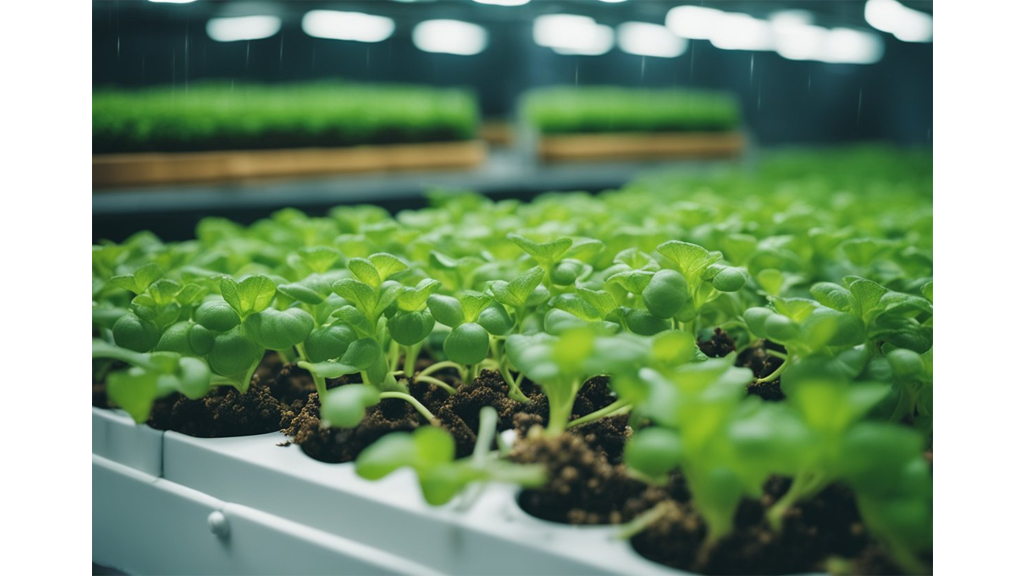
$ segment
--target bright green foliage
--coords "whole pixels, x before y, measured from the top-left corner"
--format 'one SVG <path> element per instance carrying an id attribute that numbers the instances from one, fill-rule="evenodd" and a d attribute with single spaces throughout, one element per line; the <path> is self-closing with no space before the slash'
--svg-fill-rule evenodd
<path id="1" fill-rule="evenodd" d="M 186 97 L 169 86 L 129 91 L 100 90 L 93 93 L 93 149 L 95 153 L 119 152 L 225 150 L 426 142 L 470 139 L 476 133 L 478 113 L 474 95 L 464 90 L 394 85 L 366 85 L 321 82 L 289 85 L 273 85 L 206 83 L 192 84 Z"/>
<path id="2" fill-rule="evenodd" d="M 529 93 L 525 99 L 524 108 L 527 119 L 545 134 L 605 132 L 719 131 L 732 129 L 739 125 L 739 108 L 732 96 L 724 93 L 700 92 L 691 90 L 663 89 L 659 90 L 596 86 L 574 86 L 538 89 Z"/>
<path id="3" fill-rule="evenodd" d="M 167 244 L 147 233 L 93 247 L 93 336 L 133 367 L 107 376 L 112 399 L 143 420 L 155 396 L 174 389 L 193 396 L 218 384 L 245 390 L 257 365 L 270 350 L 310 371 L 318 390 L 323 420 L 333 427 L 356 427 L 373 404 L 399 399 L 408 402 L 432 425 L 437 419 L 406 390 L 409 382 L 428 383 L 453 394 L 486 368 L 502 375 L 514 400 L 526 401 L 520 386 L 531 380 L 548 397 L 551 435 L 610 415 L 629 414 L 636 431 L 626 446 L 626 460 L 640 476 L 658 482 L 677 470 L 685 478 L 713 541 L 728 534 L 742 498 L 759 499 L 770 474 L 792 478 L 794 484 L 768 515 L 779 530 L 786 510 L 838 481 L 852 488 L 865 524 L 907 571 L 922 571 L 918 555 L 930 548 L 931 473 L 921 456 L 933 422 L 933 304 L 930 158 L 912 152 L 868 148 L 838 152 L 770 154 L 757 171 L 728 170 L 687 175 L 656 174 L 601 194 L 550 193 L 527 203 L 442 191 L 430 192 L 430 208 L 391 215 L 377 206 L 341 207 L 318 219 L 287 208 L 247 227 L 213 218 L 200 222 L 195 240 Z M 418 470 L 429 502 L 446 501 L 469 481 L 497 478 L 452 461 L 435 431 L 419 447 L 409 435 L 363 452 L 372 477 L 406 464 Z M 609 405 L 572 421 L 571 408 L 581 384 L 596 375 L 608 375 L 616 399 Z M 718 327 L 736 342 L 736 355 L 708 359 L 701 351 Z M 770 375 L 736 367 L 736 359 L 756 356 L 774 363 Z M 785 398 L 772 404 L 747 395 L 777 382 Z M 110 371 L 110 360 L 97 360 L 94 375 Z M 349 382 L 328 391 L 328 380 L 342 377 Z"/>

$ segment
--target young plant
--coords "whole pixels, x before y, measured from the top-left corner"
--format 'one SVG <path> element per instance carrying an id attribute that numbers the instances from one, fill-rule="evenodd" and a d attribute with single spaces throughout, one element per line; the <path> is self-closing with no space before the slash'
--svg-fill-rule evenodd
<path id="1" fill-rule="evenodd" d="M 361 453 L 356 461 L 356 473 L 367 480 L 378 480 L 403 467 L 411 467 L 417 475 L 424 499 L 431 505 L 438 506 L 447 503 L 471 483 L 496 481 L 516 484 L 526 487 L 537 487 L 546 483 L 546 471 L 542 465 L 519 465 L 498 459 L 490 450 L 495 438 L 498 416 L 494 408 L 488 406 L 481 409 L 479 430 L 472 457 L 460 460 L 455 459 L 455 442 L 445 429 L 424 425 L 411 432 L 394 432 L 384 436 Z"/>
<path id="2" fill-rule="evenodd" d="M 240 282 L 225 276 L 220 281 L 221 298 L 209 298 L 195 310 L 195 322 L 212 335 L 212 342 L 206 357 L 213 371 L 221 376 L 219 383 L 229 384 L 244 392 L 248 389 L 252 376 L 267 350 L 286 350 L 304 341 L 313 329 L 314 321 L 310 314 L 299 308 L 278 309 L 271 307 L 277 292 L 274 282 L 267 276 L 249 276 Z M 196 347 L 195 328 L 189 332 L 189 343 Z"/>
<path id="3" fill-rule="evenodd" d="M 92 358 L 117 360 L 131 365 L 128 369 L 107 374 L 107 392 L 113 402 L 122 408 L 138 423 L 145 422 L 148 418 L 153 404 L 156 399 L 178 392 L 193 400 L 205 397 L 212 385 L 211 371 L 206 363 L 199 359 L 168 352 L 139 353 L 115 346 L 94 338 L 92 348 Z"/>
<path id="4" fill-rule="evenodd" d="M 648 353 L 648 342 L 627 334 L 606 335 L 599 324 L 568 329 L 557 336 L 545 333 L 510 336 L 506 342 L 506 351 L 513 366 L 542 388 L 549 402 L 549 418 L 547 433 L 552 436 L 560 435 L 570 423 L 573 404 L 582 384 L 592 376 L 609 375 L 614 384 L 616 378 L 630 379 L 635 373 Z"/>
<path id="5" fill-rule="evenodd" d="M 478 292 L 464 292 L 458 298 L 435 294 L 430 295 L 427 301 L 427 305 L 436 321 L 453 329 L 444 339 L 443 349 L 448 359 L 456 365 L 469 366 L 469 373 L 465 382 L 470 385 L 479 373 L 481 364 L 492 351 L 492 337 L 505 336 L 513 328 L 513 322 L 503 305 L 486 295 Z M 521 394 L 516 386 L 511 392 Z"/>
<path id="6" fill-rule="evenodd" d="M 650 478 L 663 478 L 671 469 L 680 468 L 687 481 L 695 506 L 708 525 L 704 551 L 732 531 L 734 514 L 744 494 L 756 493 L 766 476 L 765 472 L 745 465 L 737 455 L 727 433 L 743 397 L 745 388 L 751 377 L 749 369 L 734 367 L 734 356 L 700 362 L 689 362 L 684 356 L 679 364 L 665 363 L 659 372 L 645 367 L 640 375 L 650 387 L 649 396 L 641 407 L 641 413 L 651 418 L 657 426 L 639 430 L 627 446 L 625 456 L 626 464 Z"/>
<path id="7" fill-rule="evenodd" d="M 850 276 L 843 279 L 846 287 L 833 283 L 821 282 L 811 286 L 811 295 L 824 305 L 838 311 L 853 314 L 862 321 L 868 338 L 878 346 L 883 342 L 898 348 L 905 348 L 922 354 L 932 347 L 932 328 L 931 324 L 932 302 L 922 297 L 891 290 L 871 280 Z M 930 286 L 924 293 L 930 294 Z"/>

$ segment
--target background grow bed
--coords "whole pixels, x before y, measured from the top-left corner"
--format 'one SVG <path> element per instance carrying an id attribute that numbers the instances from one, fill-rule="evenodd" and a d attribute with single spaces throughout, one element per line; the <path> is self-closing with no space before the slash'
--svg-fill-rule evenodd
<path id="1" fill-rule="evenodd" d="M 746 139 L 740 130 L 739 108 L 734 98 L 726 93 L 671 89 L 652 90 L 611 87 L 560 87 L 534 91 L 523 99 L 523 116 L 531 131 L 537 131 L 537 153 L 543 161 L 733 157 L 742 153 Z"/>
<path id="2" fill-rule="evenodd" d="M 475 99 L 466 91 L 395 85 L 381 86 L 322 83 L 273 86 L 222 84 L 197 85 L 185 91 L 167 87 L 135 91 L 97 91 L 93 98 L 93 187 L 253 179 L 331 173 L 470 167 L 482 162 L 487 150 L 476 138 L 478 114 Z"/>

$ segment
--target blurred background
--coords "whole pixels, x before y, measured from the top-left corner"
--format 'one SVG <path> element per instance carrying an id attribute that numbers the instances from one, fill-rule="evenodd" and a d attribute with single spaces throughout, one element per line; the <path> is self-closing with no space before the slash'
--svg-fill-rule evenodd
<path id="1" fill-rule="evenodd" d="M 372 202 L 394 210 L 422 205 L 424 192 L 436 188 L 476 190 L 496 197 L 526 197 L 550 190 L 596 191 L 620 186 L 641 171 L 666 168 L 701 170 L 724 163 L 746 165 L 770 148 L 879 141 L 901 146 L 932 146 L 932 2 L 901 0 L 734 0 L 691 2 L 676 0 L 379 0 L 318 2 L 296 1 L 99 1 L 93 3 L 94 171 L 93 238 L 117 240 L 146 227 L 168 240 L 188 237 L 199 217 L 222 214 L 245 223 L 288 205 L 316 214 L 336 204 Z M 205 119 L 195 103 L 214 87 L 225 95 L 219 106 L 235 113 L 255 148 L 273 148 L 287 130 L 280 119 L 274 130 L 259 131 L 251 106 L 254 86 L 290 86 L 313 81 L 323 86 L 401 84 L 427 88 L 453 88 L 470 99 L 474 123 L 469 135 L 441 136 L 462 148 L 443 148 L 431 138 L 390 126 L 367 137 L 367 144 L 415 144 L 413 161 L 394 162 L 397 152 L 381 149 L 383 161 L 349 164 L 346 156 L 321 157 L 317 169 L 187 175 L 200 159 L 171 154 L 219 148 L 184 129 L 185 148 L 167 149 L 150 109 L 126 116 L 144 92 L 158 90 L 166 125 L 183 109 Z M 651 94 L 711 95 L 735 107 L 736 122 L 694 124 L 693 114 L 685 120 L 605 118 L 594 109 L 645 109 Z M 600 155 L 593 151 L 594 140 L 545 141 L 556 130 L 539 118 L 582 110 L 587 105 L 591 117 L 578 119 L 578 132 L 607 132 Z M 457 92 L 409 93 L 397 98 L 450 101 Z M 579 101 L 593 86 L 625 89 Z M 370 107 L 347 113 L 350 117 L 393 114 Z M 525 113 L 524 96 L 537 93 L 537 113 Z M 742 134 L 742 145 L 721 144 L 724 132 Z M 308 145 L 331 147 L 323 132 Z M 568 149 L 571 162 L 548 153 Z M 313 162 L 288 157 L 288 167 Z M 223 128 L 206 126 L 203 139 Z M 376 102 L 372 91 L 354 97 Z M 347 133 L 344 146 L 361 143 Z M 240 147 L 236 139 L 223 145 L 232 151 Z M 112 99 L 101 109 L 100 93 Z M 554 86 L 576 91 L 539 91 Z M 249 163 L 270 164 L 266 156 Z"/>

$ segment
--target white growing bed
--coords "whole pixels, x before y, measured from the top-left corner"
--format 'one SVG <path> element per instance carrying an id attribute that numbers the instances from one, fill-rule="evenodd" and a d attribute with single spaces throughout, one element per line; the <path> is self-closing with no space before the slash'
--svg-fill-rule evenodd
<path id="1" fill-rule="evenodd" d="M 93 562 L 135 574 L 161 573 L 272 574 L 614 574 L 679 576 L 683 573 L 643 559 L 610 527 L 575 527 L 539 520 L 523 512 L 516 503 L 516 487 L 488 483 L 469 508 L 460 507 L 460 499 L 437 509 L 424 503 L 412 471 L 402 470 L 376 483 L 358 478 L 352 464 L 326 464 L 307 457 L 297 445 L 279 446 L 286 438 L 279 433 L 224 439 L 203 439 L 137 426 L 122 412 L 93 408 Z"/>

